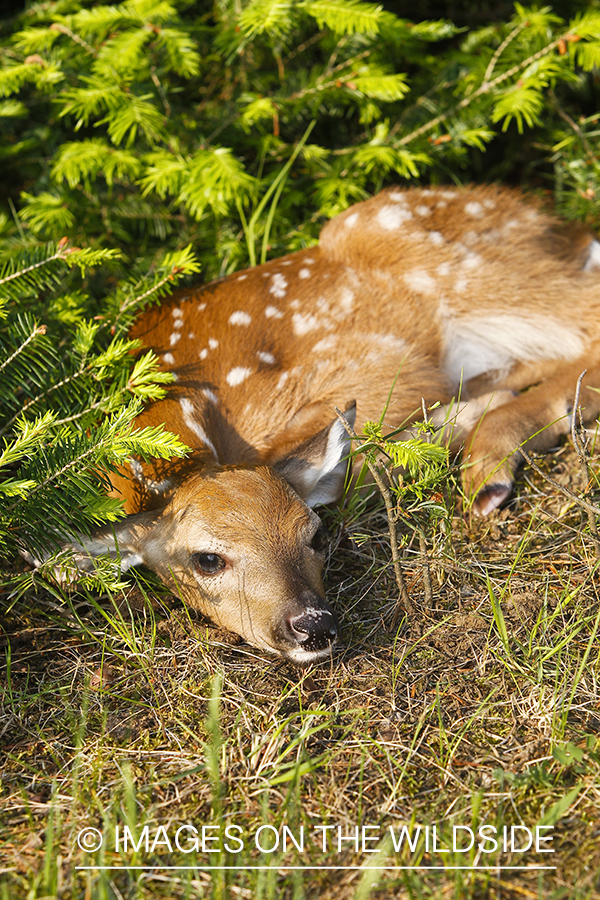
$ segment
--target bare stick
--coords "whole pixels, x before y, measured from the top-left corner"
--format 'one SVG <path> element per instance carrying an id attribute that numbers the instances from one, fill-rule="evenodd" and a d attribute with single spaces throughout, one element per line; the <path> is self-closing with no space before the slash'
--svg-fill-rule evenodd
<path id="1" fill-rule="evenodd" d="M 383 481 L 377 469 L 365 454 L 365 462 L 384 500 L 387 516 L 393 564 L 397 584 L 399 592 L 398 604 L 407 615 L 415 616 L 417 611 L 408 594 L 402 571 L 397 538 L 395 512 L 389 490 Z M 358 440 L 358 436 L 342 412 L 336 407 L 335 412 L 351 439 Z"/>
<path id="2" fill-rule="evenodd" d="M 433 593 L 426 539 L 424 531 L 421 527 L 418 527 L 419 548 L 423 570 L 423 581 L 425 598 L 428 609 L 433 609 Z"/>

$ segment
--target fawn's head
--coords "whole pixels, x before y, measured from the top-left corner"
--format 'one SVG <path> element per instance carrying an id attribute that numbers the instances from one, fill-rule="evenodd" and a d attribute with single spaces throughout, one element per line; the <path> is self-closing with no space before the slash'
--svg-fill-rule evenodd
<path id="1" fill-rule="evenodd" d="M 298 663 L 309 663 L 329 655 L 337 637 L 337 619 L 326 601 L 321 577 L 324 559 L 320 521 L 310 506 L 340 499 L 347 467 L 348 438 L 340 422 L 336 422 L 271 466 L 208 466 L 180 482 L 163 508 L 131 515 L 110 529 L 106 528 L 77 547 L 79 568 L 88 568 L 92 557 L 108 551 L 119 558 L 122 569 L 142 563 L 157 573 L 163 582 L 189 606 L 203 613 L 216 623 L 243 636 L 251 645 L 274 652 Z M 353 420 L 353 409 L 346 413 Z"/>

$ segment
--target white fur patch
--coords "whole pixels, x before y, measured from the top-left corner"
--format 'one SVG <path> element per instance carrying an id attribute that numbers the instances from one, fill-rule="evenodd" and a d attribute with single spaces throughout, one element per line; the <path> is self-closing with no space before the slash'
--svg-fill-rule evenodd
<path id="1" fill-rule="evenodd" d="M 307 279 L 311 276 L 311 272 L 310 269 L 306 268 L 302 268 L 299 272 L 299 277 L 302 279 Z"/>
<path id="2" fill-rule="evenodd" d="M 225 379 L 230 386 L 237 386 L 243 382 L 252 374 L 252 370 L 250 368 L 240 367 L 234 367 L 228 374 Z"/>
<path id="3" fill-rule="evenodd" d="M 170 353 L 167 352 L 162 355 L 162 360 L 169 365 L 173 365 L 175 363 L 174 356 Z"/>
<path id="4" fill-rule="evenodd" d="M 431 208 L 425 205 L 418 205 L 415 209 L 418 215 L 423 216 L 427 216 L 431 214 Z"/>
<path id="5" fill-rule="evenodd" d="M 247 313 L 243 311 L 236 311 L 230 315 L 229 320 L 230 325 L 248 326 L 251 322 L 251 316 Z"/>
<path id="6" fill-rule="evenodd" d="M 203 388 L 202 393 L 206 398 L 210 402 L 217 406 L 218 403 L 218 399 L 215 393 L 211 390 L 207 388 Z"/>
<path id="7" fill-rule="evenodd" d="M 480 203 L 475 201 L 470 202 L 466 203 L 464 208 L 466 213 L 471 216 L 476 217 L 481 217 L 483 214 L 483 208 Z"/>
<path id="8" fill-rule="evenodd" d="M 292 317 L 294 331 L 297 335 L 301 336 L 319 327 L 320 323 L 318 318 L 311 314 L 304 315 L 296 312 Z"/>
<path id="9" fill-rule="evenodd" d="M 586 262 L 583 268 L 584 271 L 588 272 L 600 268 L 600 242 L 593 240 L 590 245 Z"/>
<path id="10" fill-rule="evenodd" d="M 354 212 L 347 217 L 344 222 L 344 226 L 347 228 L 351 228 L 355 226 L 355 225 L 358 220 L 359 216 L 358 212 Z"/>
<path id="11" fill-rule="evenodd" d="M 200 312 L 204 311 L 206 308 L 207 304 L 204 302 L 198 304 L 197 309 Z"/>
<path id="12" fill-rule="evenodd" d="M 199 358 L 203 360 L 207 358 L 208 354 L 208 350 L 207 348 L 203 348 L 198 354 Z"/>
<path id="13" fill-rule="evenodd" d="M 247 274 L 241 274 L 243 275 L 239 275 L 236 280 L 239 281 L 243 281 L 247 279 Z"/>
<path id="14" fill-rule="evenodd" d="M 208 344 L 210 349 L 213 350 L 217 348 L 219 344 L 218 340 L 212 338 L 208 340 Z"/>
<path id="15" fill-rule="evenodd" d="M 353 304 L 354 296 L 354 292 L 350 289 L 345 286 L 342 290 L 340 299 L 339 303 L 342 309 L 346 312 L 350 312 L 352 308 Z"/>
<path id="16" fill-rule="evenodd" d="M 397 206 L 385 205 L 378 213 L 376 217 L 377 222 L 384 230 L 391 231 L 399 229 L 406 222 L 413 218 L 412 213 L 407 209 Z"/>
<path id="17" fill-rule="evenodd" d="M 288 283 L 285 277 L 280 273 L 275 273 L 272 277 L 272 284 L 268 291 L 277 298 L 281 298 L 285 296 Z"/>
<path id="18" fill-rule="evenodd" d="M 467 252 L 461 264 L 464 269 L 468 270 L 472 270 L 478 267 L 483 261 L 481 257 L 477 253 L 471 252 Z"/>
<path id="19" fill-rule="evenodd" d="M 319 353 L 326 352 L 330 350 L 334 347 L 337 342 L 337 338 L 333 335 L 324 338 L 317 342 L 312 348 L 313 352 Z"/>
<path id="20" fill-rule="evenodd" d="M 177 344 L 181 337 L 181 333 L 179 332 L 173 332 L 170 336 L 170 346 L 173 347 Z"/>
<path id="21" fill-rule="evenodd" d="M 289 377 L 289 372 L 285 371 L 281 373 L 281 374 L 276 386 L 276 390 L 281 390 L 287 381 Z"/>
<path id="22" fill-rule="evenodd" d="M 181 398 L 179 402 L 182 410 L 184 421 L 189 430 L 193 432 L 212 453 L 217 461 L 218 459 L 217 452 L 213 444 L 202 427 L 195 419 L 195 410 L 191 401 L 187 398 Z"/>
<path id="23" fill-rule="evenodd" d="M 265 352 L 257 352 L 257 356 L 260 361 L 266 364 L 271 365 L 275 364 L 276 360 L 272 353 Z"/>
<path id="24" fill-rule="evenodd" d="M 444 239 L 441 233 L 437 231 L 431 231 L 428 233 L 428 237 L 431 243 L 433 243 L 436 247 L 444 243 Z"/>
<path id="25" fill-rule="evenodd" d="M 181 309 L 177 307 L 172 310 L 172 316 L 177 319 L 177 318 L 181 318 L 183 317 L 183 313 Z"/>
<path id="26" fill-rule="evenodd" d="M 585 344 L 578 332 L 567 329 L 563 323 L 541 316 L 531 316 L 507 314 L 489 315 L 490 316 L 447 317 L 443 328 L 445 347 L 445 369 L 455 387 L 459 384 L 462 370 L 464 381 L 489 371 L 509 369 L 513 363 L 549 359 L 573 360 L 582 355 Z"/>
<path id="27" fill-rule="evenodd" d="M 436 271 L 438 275 L 442 276 L 446 276 L 450 274 L 451 268 L 450 263 L 444 262 L 437 267 Z"/>
<path id="28" fill-rule="evenodd" d="M 267 306 L 265 310 L 265 316 L 268 318 L 274 318 L 279 319 L 283 318 L 283 314 L 280 310 L 275 307 L 271 306 Z"/>
<path id="29" fill-rule="evenodd" d="M 407 273 L 404 277 L 406 284 L 414 291 L 425 294 L 434 294 L 438 286 L 436 280 L 423 270 L 416 269 Z"/>

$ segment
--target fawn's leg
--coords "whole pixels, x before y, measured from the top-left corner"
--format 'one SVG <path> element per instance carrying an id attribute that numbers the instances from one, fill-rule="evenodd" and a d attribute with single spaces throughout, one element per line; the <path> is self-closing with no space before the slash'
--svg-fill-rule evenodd
<path id="1" fill-rule="evenodd" d="M 579 401 L 585 421 L 593 421 L 600 413 L 600 365 L 597 352 L 591 358 L 595 364 L 591 367 L 589 359 L 561 365 L 553 376 L 487 413 L 473 429 L 465 444 L 463 480 L 466 496 L 474 497 L 473 509 L 484 516 L 500 505 L 510 494 L 514 479 L 514 474 L 522 459 L 517 447 L 526 442 L 525 449 L 529 451 L 544 450 L 556 444 L 560 437 L 569 433 L 577 380 L 587 366 L 588 370 L 583 382 Z"/>

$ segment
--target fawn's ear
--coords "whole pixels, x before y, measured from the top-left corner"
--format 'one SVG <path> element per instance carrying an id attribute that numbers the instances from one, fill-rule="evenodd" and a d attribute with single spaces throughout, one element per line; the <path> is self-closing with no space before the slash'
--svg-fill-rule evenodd
<path id="1" fill-rule="evenodd" d="M 93 571 L 94 567 L 93 559 L 101 555 L 108 555 L 118 564 L 121 572 L 144 562 L 143 553 L 158 516 L 156 510 L 132 515 L 106 526 L 89 536 L 80 536 L 78 540 L 66 540 L 61 549 L 72 552 L 69 558 L 63 565 L 59 563 L 54 569 L 54 574 L 60 581 L 67 582 L 76 580 L 78 571 L 83 573 Z M 43 558 L 35 557 L 28 553 L 23 553 L 24 558 L 36 568 L 41 566 L 51 557 L 51 553 L 44 554 Z"/>
<path id="2" fill-rule="evenodd" d="M 351 439 L 341 421 L 336 418 L 331 424 L 298 446 L 284 458 L 275 463 L 273 467 L 294 489 L 309 507 L 338 501 L 342 496 L 348 465 Z M 356 405 L 354 401 L 343 414 L 352 427 L 356 418 Z"/>

